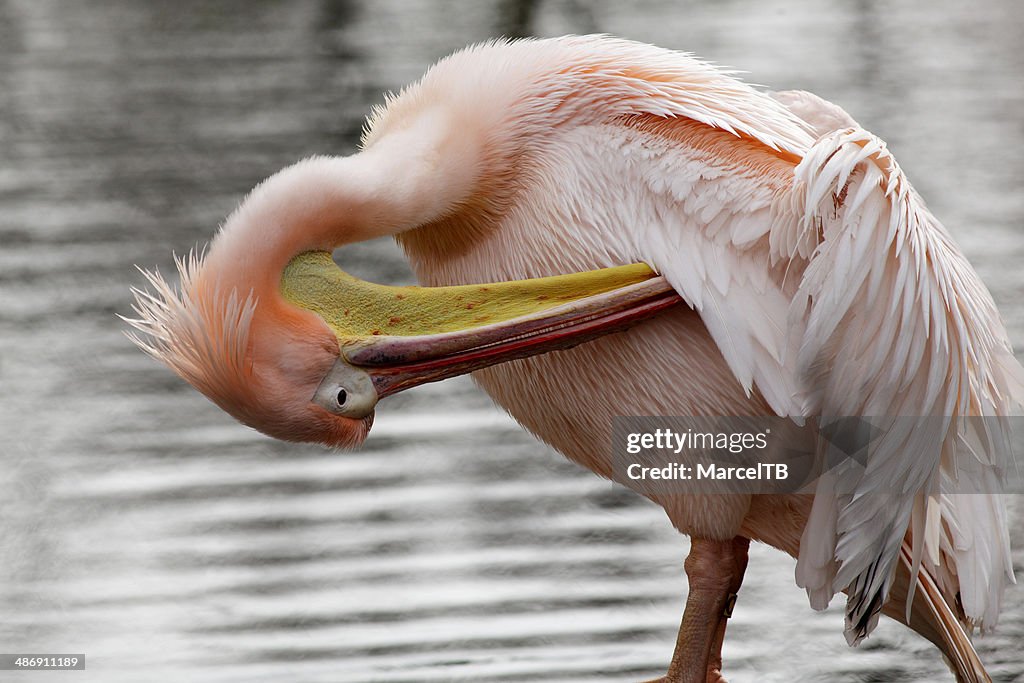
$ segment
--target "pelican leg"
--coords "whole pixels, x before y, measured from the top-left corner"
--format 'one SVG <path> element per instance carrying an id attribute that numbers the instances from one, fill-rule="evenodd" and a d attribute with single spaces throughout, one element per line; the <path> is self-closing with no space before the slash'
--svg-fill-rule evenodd
<path id="1" fill-rule="evenodd" d="M 747 564 L 749 540 L 738 536 L 729 541 L 716 541 L 693 538 L 691 544 L 691 550 L 684 564 L 689 584 L 689 593 L 673 656 L 667 674 L 657 683 L 723 683 L 721 649 L 728 619 L 731 615 Z"/>
<path id="2" fill-rule="evenodd" d="M 728 621 L 731 616 L 739 590 L 741 586 L 748 560 L 749 539 L 737 536 L 731 542 L 733 547 L 732 560 L 731 581 L 725 607 L 719 619 L 714 641 L 710 651 L 706 672 L 706 683 L 726 683 L 722 673 L 722 658 L 721 651 Z"/>

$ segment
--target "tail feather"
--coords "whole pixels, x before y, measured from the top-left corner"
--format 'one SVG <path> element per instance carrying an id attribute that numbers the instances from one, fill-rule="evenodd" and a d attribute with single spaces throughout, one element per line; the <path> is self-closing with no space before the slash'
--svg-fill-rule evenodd
<path id="1" fill-rule="evenodd" d="M 904 542 L 900 551 L 900 558 L 889 600 L 883 611 L 888 615 L 904 623 L 937 646 L 943 653 L 958 683 L 992 683 L 990 678 L 962 624 L 963 614 L 948 603 L 936 580 L 925 566 L 919 566 L 915 574 L 912 548 L 908 542 Z M 907 609 L 908 596 L 911 603 Z"/>

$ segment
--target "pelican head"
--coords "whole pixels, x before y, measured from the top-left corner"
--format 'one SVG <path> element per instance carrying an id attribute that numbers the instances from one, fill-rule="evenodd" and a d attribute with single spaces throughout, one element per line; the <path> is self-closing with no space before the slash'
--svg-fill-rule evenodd
<path id="1" fill-rule="evenodd" d="M 154 292 L 135 289 L 137 318 L 127 320 L 136 329 L 128 335 L 142 349 L 165 364 L 235 419 L 268 435 L 290 441 L 311 441 L 339 447 L 355 447 L 365 439 L 373 420 L 373 410 L 346 411 L 347 398 L 336 390 L 331 403 L 321 386 L 338 358 L 338 346 L 323 322 L 302 311 L 285 308 L 273 297 L 259 297 L 252 288 L 242 295 L 236 287 L 226 291 L 209 273 L 208 256 L 193 254 L 177 261 L 180 285 L 175 289 L 159 272 L 144 272 Z"/>

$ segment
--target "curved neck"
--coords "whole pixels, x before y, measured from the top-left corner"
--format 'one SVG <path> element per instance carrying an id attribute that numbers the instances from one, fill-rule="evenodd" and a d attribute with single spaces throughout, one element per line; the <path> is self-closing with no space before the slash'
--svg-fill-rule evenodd
<path id="1" fill-rule="evenodd" d="M 453 130 L 453 126 L 438 113 L 422 112 L 416 119 L 375 141 L 368 149 L 348 157 L 312 157 L 283 170 L 258 185 L 230 217 L 216 237 L 205 260 L 205 274 L 214 279 L 223 292 L 236 288 L 243 297 L 252 289 L 258 297 L 276 291 L 282 270 L 295 255 L 312 250 L 330 251 L 339 246 L 406 231 L 439 218 L 471 194 L 478 172 L 479 142 Z"/>

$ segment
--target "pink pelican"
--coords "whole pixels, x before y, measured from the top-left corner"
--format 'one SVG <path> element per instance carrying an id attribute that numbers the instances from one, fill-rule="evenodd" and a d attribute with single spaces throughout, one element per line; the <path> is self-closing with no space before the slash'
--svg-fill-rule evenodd
<path id="1" fill-rule="evenodd" d="M 1013 581 L 1005 509 L 998 491 L 1005 460 L 1005 419 L 1024 397 L 1021 371 L 990 295 L 957 246 L 915 192 L 885 145 L 838 107 L 806 92 L 762 93 L 691 55 L 607 37 L 567 37 L 547 40 L 496 41 L 460 50 L 371 114 L 357 154 L 301 160 L 259 184 L 225 223 L 205 254 L 179 262 L 180 288 L 150 274 L 155 293 L 137 292 L 136 342 L 237 419 L 276 438 L 352 447 L 368 435 L 377 398 L 419 383 L 471 371 L 479 384 L 524 427 L 568 457 L 604 477 L 611 475 L 610 429 L 616 415 L 940 416 L 942 429 L 907 429 L 889 438 L 849 491 L 829 474 L 811 495 L 652 495 L 692 546 L 685 563 L 690 591 L 666 681 L 720 681 L 725 627 L 745 572 L 749 540 L 763 541 L 797 558 L 796 580 L 819 610 L 839 591 L 847 594 L 845 634 L 852 645 L 866 638 L 884 612 L 939 646 L 960 682 L 989 679 L 966 633 L 995 626 L 1004 586 Z M 424 288 L 376 287 L 339 274 L 330 288 L 316 283 L 323 256 L 304 256 L 283 284 L 282 274 L 295 257 L 385 235 L 397 238 Z M 866 495 L 883 483 L 900 494 Z M 595 338 L 629 323 L 627 332 Z M 974 427 L 965 417 L 993 418 Z M 688 305 L 671 307 L 665 292 Z"/>

